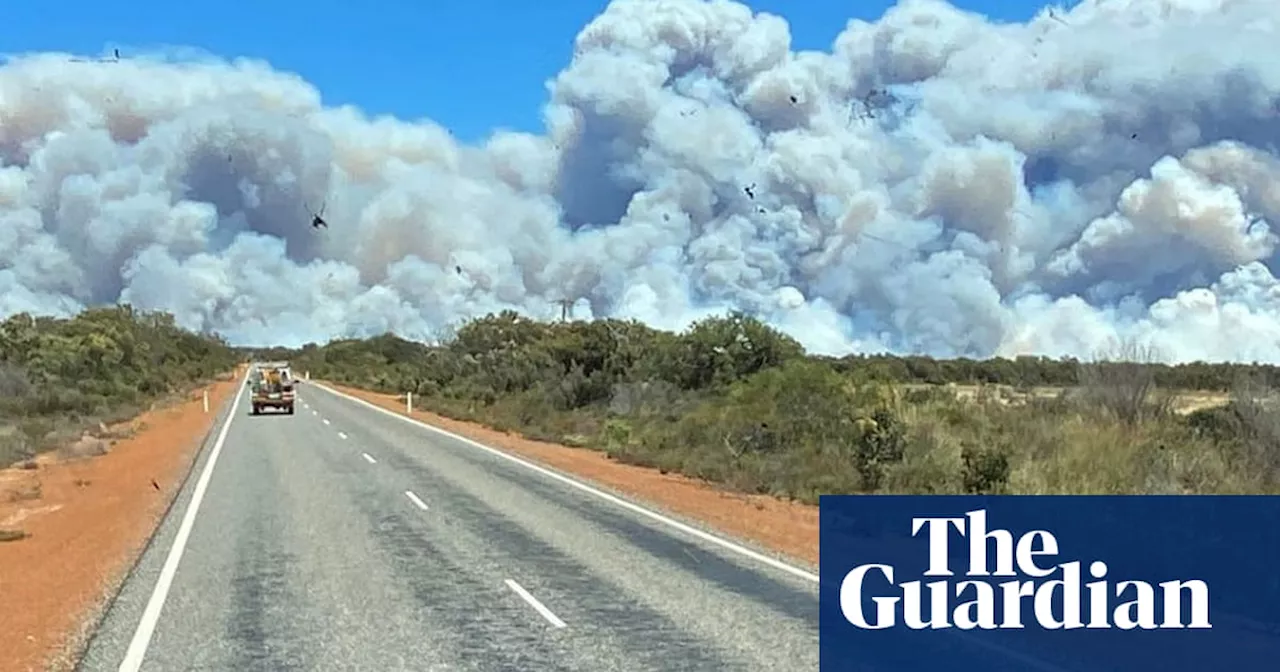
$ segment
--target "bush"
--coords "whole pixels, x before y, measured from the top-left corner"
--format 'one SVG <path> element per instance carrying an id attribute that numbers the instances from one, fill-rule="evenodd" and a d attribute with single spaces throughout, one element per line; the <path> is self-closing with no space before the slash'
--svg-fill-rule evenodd
<path id="1" fill-rule="evenodd" d="M 191 333 L 177 327 L 171 314 L 136 311 L 128 305 L 88 310 L 66 320 L 18 313 L 0 323 L 0 466 L 7 466 L 47 446 L 46 436 L 63 426 L 108 420 L 124 413 L 132 415 L 138 408 L 171 393 L 208 380 L 234 367 L 241 355 L 218 337 Z"/>
<path id="2" fill-rule="evenodd" d="M 615 459 L 713 481 L 735 489 L 816 502 L 819 494 L 888 492 L 983 493 L 1274 492 L 1280 482 L 1280 423 L 1271 423 L 1258 394 L 1280 382 L 1276 367 L 1197 363 L 1171 366 L 1155 363 L 1153 353 L 1139 344 L 1121 343 L 1098 362 L 1024 357 L 983 361 L 878 355 L 837 358 L 807 356 L 795 340 L 742 313 L 704 319 L 681 333 L 662 332 L 635 322 L 608 320 L 549 323 L 531 320 L 508 310 L 460 325 L 452 339 L 430 346 L 387 335 L 363 341 L 345 340 L 279 353 L 300 369 L 334 382 L 397 393 L 415 392 L 420 407 L 545 439 L 602 449 Z M 1233 405 L 1180 416 L 1173 412 L 1174 389 L 1235 390 Z M 1255 392 L 1241 392 L 1243 376 Z"/>

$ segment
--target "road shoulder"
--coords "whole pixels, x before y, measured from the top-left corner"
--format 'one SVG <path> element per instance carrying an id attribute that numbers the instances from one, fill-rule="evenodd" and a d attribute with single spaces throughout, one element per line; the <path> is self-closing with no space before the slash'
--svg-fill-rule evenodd
<path id="1" fill-rule="evenodd" d="M 520 436 L 414 409 L 413 417 L 426 423 L 600 485 L 636 500 L 683 517 L 693 519 L 731 536 L 750 541 L 812 567 L 818 564 L 818 507 L 765 496 L 734 493 L 677 474 L 665 474 L 653 469 L 615 462 L 599 451 L 564 446 L 528 439 Z M 315 381 L 403 415 L 406 409 L 403 397 L 377 393 L 323 381 Z"/>
<path id="2" fill-rule="evenodd" d="M 41 456 L 36 469 L 17 468 L 0 471 L 0 528 L 21 529 L 27 537 L 0 545 L 0 592 L 6 597 L 6 627 L 0 629 L 0 651 L 4 651 L 4 666 L 17 671 L 70 669 L 97 619 L 141 553 L 178 492 L 222 406 L 238 388 L 238 378 L 194 390 L 183 402 L 153 410 L 110 431 L 118 436 L 104 456 L 68 459 L 52 455 Z M 209 392 L 209 413 L 204 412 L 203 392 Z"/>

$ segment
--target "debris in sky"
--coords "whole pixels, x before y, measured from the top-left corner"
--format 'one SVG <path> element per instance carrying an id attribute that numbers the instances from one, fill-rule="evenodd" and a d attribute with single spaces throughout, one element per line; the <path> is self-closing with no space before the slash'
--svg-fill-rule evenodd
<path id="1" fill-rule="evenodd" d="M 851 103 L 851 122 L 853 118 L 868 119 L 875 119 L 877 111 L 890 107 L 898 102 L 898 98 L 886 89 L 876 88 L 871 88 L 865 95 Z"/>
<path id="2" fill-rule="evenodd" d="M 75 62 L 119 62 L 121 59 L 119 48 L 114 48 L 112 56 L 92 59 L 80 58 L 71 58 L 70 61 Z"/>
<path id="3" fill-rule="evenodd" d="M 323 218 L 323 214 L 328 203 L 322 203 L 322 206 L 319 212 L 313 214 L 312 225 L 313 229 L 318 229 L 322 227 L 327 229 L 328 225 L 326 220 Z M 307 210 L 310 210 L 309 206 Z"/>

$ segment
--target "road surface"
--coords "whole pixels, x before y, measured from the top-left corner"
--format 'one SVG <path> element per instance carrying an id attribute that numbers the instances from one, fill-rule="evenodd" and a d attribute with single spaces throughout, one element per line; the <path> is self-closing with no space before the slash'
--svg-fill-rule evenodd
<path id="1" fill-rule="evenodd" d="M 449 437 L 313 384 L 302 385 L 296 415 L 250 416 L 245 391 L 225 410 L 225 431 L 210 438 L 168 517 L 105 616 L 81 662 L 81 670 L 379 670 L 639 671 L 818 670 L 818 602 L 816 578 L 741 552 L 462 440 Z"/>

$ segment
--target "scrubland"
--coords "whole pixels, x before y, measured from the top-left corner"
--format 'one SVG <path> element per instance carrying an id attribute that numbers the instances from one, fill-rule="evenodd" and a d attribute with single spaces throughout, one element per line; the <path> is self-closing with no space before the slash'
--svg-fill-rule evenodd
<path id="1" fill-rule="evenodd" d="M 1278 370 L 1272 366 L 1196 363 L 1173 366 L 1153 363 L 1157 354 L 1135 343 L 1118 343 L 1101 359 L 936 360 L 926 357 L 858 356 L 835 358 L 807 355 L 796 341 L 751 318 L 736 314 L 706 319 L 677 334 L 623 321 L 538 322 L 509 312 L 472 320 L 439 344 L 426 345 L 390 336 L 254 352 L 254 356 L 290 359 L 313 377 L 378 392 L 413 393 L 416 407 L 536 439 L 604 452 L 614 459 L 698 478 L 735 490 L 815 503 L 820 494 L 879 493 L 1255 493 L 1280 491 L 1280 421 L 1271 409 Z"/>

